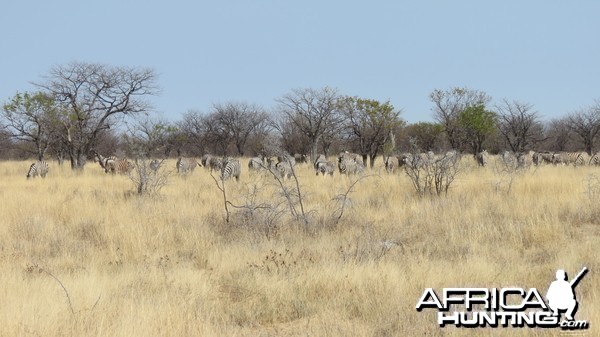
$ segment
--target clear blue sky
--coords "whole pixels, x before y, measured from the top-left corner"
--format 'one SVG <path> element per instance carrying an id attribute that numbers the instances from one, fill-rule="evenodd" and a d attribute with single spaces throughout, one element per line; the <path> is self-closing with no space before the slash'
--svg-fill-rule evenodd
<path id="1" fill-rule="evenodd" d="M 557 117 L 590 105 L 600 97 L 600 0 L 567 1 L 563 0 L 443 1 L 351 1 L 301 0 L 146 1 L 108 0 L 99 1 L 65 0 L 44 1 L 14 0 L 0 4 L 0 26 L 2 49 L 0 68 L 0 100 L 4 102 L 18 91 L 34 90 L 29 81 L 40 81 L 53 65 L 63 65 L 73 61 L 154 68 L 159 75 L 161 95 L 151 99 L 157 111 L 168 119 L 176 120 L 189 109 L 208 111 L 214 102 L 239 101 L 258 104 L 268 108 L 275 105 L 274 100 L 296 88 L 320 88 L 327 86 L 337 88 L 340 93 L 391 102 L 409 122 L 432 120 L 432 104 L 427 97 L 432 90 L 463 86 L 488 92 L 496 102 L 504 98 L 532 104 L 546 120 Z"/>

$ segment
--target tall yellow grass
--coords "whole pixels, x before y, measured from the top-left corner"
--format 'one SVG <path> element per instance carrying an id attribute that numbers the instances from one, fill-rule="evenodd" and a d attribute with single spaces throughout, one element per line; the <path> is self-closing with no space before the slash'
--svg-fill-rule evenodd
<path id="1" fill-rule="evenodd" d="M 576 288 L 580 307 L 575 317 L 591 321 L 588 336 L 600 335 L 600 251 L 600 187 L 593 178 L 600 175 L 598 168 L 542 167 L 512 177 L 496 172 L 493 167 L 477 168 L 470 158 L 463 158 L 464 168 L 446 198 L 417 198 L 405 174 L 388 175 L 379 168 L 355 185 L 340 223 L 333 222 L 340 208 L 334 198 L 347 190 L 354 180 L 347 177 L 317 177 L 308 165 L 298 168 L 309 225 L 293 221 L 283 204 L 271 230 L 266 230 L 267 217 L 248 218 L 241 214 L 248 209 L 232 209 L 232 224 L 225 223 L 222 196 L 207 171 L 198 169 L 186 179 L 173 174 L 159 195 L 139 197 L 128 177 L 106 175 L 92 162 L 79 175 L 52 162 L 47 179 L 25 179 L 29 162 L 0 162 L 0 277 L 1 287 L 0 326 L 1 336 L 326 336 L 517 335 L 560 336 L 560 330 L 514 329 L 472 329 L 438 328 L 434 311 L 416 312 L 415 305 L 424 288 L 473 286 L 484 287 L 536 287 L 545 293 L 557 269 L 564 268 L 572 276 L 585 265 L 591 271 Z M 278 204 L 282 199 L 273 179 L 244 172 L 239 183 L 227 182 L 228 198 L 236 205 Z M 174 169 L 174 160 L 165 164 Z"/>

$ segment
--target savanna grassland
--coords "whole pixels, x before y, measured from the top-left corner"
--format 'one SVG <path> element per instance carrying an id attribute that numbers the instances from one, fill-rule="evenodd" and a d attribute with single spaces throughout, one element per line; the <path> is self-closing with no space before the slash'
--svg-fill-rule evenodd
<path id="1" fill-rule="evenodd" d="M 537 287 L 544 294 L 557 269 L 566 269 L 571 277 L 585 265 L 591 270 L 576 288 L 580 306 L 575 318 L 590 320 L 591 326 L 583 335 L 600 336 L 600 184 L 600 167 L 543 167 L 508 176 L 490 166 L 478 169 L 471 157 L 463 157 L 461 171 L 446 197 L 417 197 L 406 175 L 374 169 L 372 175 L 357 182 L 349 193 L 341 216 L 341 197 L 357 179 L 345 177 L 316 177 L 309 165 L 297 167 L 307 223 L 292 218 L 288 204 L 272 177 L 248 174 L 244 160 L 241 180 L 226 182 L 231 218 L 226 222 L 222 195 L 207 170 L 199 168 L 186 178 L 171 174 L 166 186 L 156 195 L 138 196 L 128 177 L 106 175 L 97 164 L 89 163 L 81 174 L 52 162 L 47 178 L 25 179 L 30 162 L 0 162 L 0 301 L 0 336 L 409 336 L 518 335 L 551 336 L 563 334 L 559 329 L 474 329 L 438 328 L 435 310 L 415 311 L 415 304 L 426 287 Z M 165 162 L 168 171 L 175 168 L 175 160 Z"/>

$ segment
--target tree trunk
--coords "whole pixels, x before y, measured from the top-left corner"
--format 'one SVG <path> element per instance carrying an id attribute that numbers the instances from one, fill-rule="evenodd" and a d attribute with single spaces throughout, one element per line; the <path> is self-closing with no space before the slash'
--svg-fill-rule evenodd
<path id="1" fill-rule="evenodd" d="M 316 160 L 318 151 L 318 140 L 316 139 L 311 142 L 311 154 L 310 152 L 311 162 L 315 163 L 313 162 Z"/>
<path id="2" fill-rule="evenodd" d="M 370 168 L 373 169 L 377 154 L 378 153 L 375 153 L 370 155 Z"/>

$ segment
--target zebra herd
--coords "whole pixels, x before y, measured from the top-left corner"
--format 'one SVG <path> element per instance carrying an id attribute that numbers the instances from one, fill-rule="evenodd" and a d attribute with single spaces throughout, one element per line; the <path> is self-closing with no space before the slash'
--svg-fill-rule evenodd
<path id="1" fill-rule="evenodd" d="M 455 164 L 460 160 L 461 156 L 457 151 L 449 151 L 445 153 L 436 155 L 434 152 L 430 151 L 426 153 L 405 153 L 384 158 L 384 163 L 386 171 L 393 174 L 398 169 L 404 167 L 409 167 L 417 169 L 426 167 L 430 164 Z"/>
<path id="2" fill-rule="evenodd" d="M 542 164 L 584 166 L 589 165 L 600 166 L 600 152 L 591 156 L 584 152 L 537 152 L 533 151 L 518 153 L 506 151 L 498 156 L 503 163 L 518 168 L 528 167 L 532 164 L 537 166 Z M 241 170 L 240 160 L 232 157 L 221 157 L 205 154 L 199 161 L 194 158 L 186 157 L 178 157 L 176 164 L 177 172 L 181 175 L 191 174 L 200 165 L 211 172 L 216 171 L 220 173 L 223 180 L 234 178 L 239 181 Z M 294 174 L 294 168 L 297 163 L 306 163 L 308 158 L 304 155 L 286 155 L 274 157 L 257 156 L 249 159 L 247 167 L 252 172 L 269 171 L 281 179 L 290 179 Z M 318 156 L 312 164 L 316 175 L 333 176 L 337 168 L 340 175 L 351 175 L 363 173 L 365 169 L 361 155 L 345 151 L 338 154 L 337 159 L 337 165 L 322 154 Z M 386 172 L 393 173 L 404 166 L 421 167 L 430 163 L 441 160 L 457 162 L 460 158 L 460 154 L 455 151 L 437 155 L 430 151 L 426 153 L 411 154 L 407 153 L 384 157 L 384 164 Z M 94 158 L 106 173 L 119 174 L 128 174 L 135 168 L 135 164 L 128 159 L 111 156 L 106 157 L 94 152 Z M 41 160 L 31 164 L 27 173 L 27 179 L 39 176 L 43 178 L 48 174 L 49 169 L 48 162 Z M 478 165 L 484 167 L 488 165 L 490 156 L 488 151 L 484 150 L 474 155 L 474 159 Z M 162 161 L 155 159 L 150 162 L 150 169 L 155 172 L 160 168 Z"/>
<path id="3" fill-rule="evenodd" d="M 548 152 L 550 151 L 540 152 L 533 151 L 516 153 L 506 151 L 499 155 L 503 163 L 511 165 L 520 168 L 528 167 L 531 164 L 537 166 L 545 164 L 558 165 L 573 165 L 573 167 L 590 165 L 591 166 L 600 166 L 600 151 L 591 156 L 586 152 L 567 152 L 563 151 L 559 152 Z M 476 154 L 475 158 L 479 166 L 486 166 L 488 163 L 489 153 L 485 150 Z"/>

